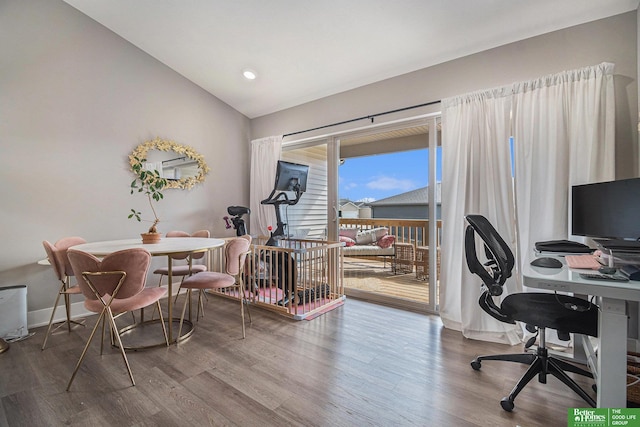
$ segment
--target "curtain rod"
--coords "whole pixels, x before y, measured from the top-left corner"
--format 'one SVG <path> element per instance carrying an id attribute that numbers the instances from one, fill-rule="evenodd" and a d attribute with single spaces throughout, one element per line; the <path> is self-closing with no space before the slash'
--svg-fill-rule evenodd
<path id="1" fill-rule="evenodd" d="M 427 106 L 433 105 L 441 102 L 441 100 L 437 100 L 421 104 L 397 109 L 374 114 L 343 121 L 321 126 L 305 130 L 284 134 L 282 138 L 286 137 L 331 127 L 366 119 L 370 119 L 373 124 L 373 122 L 375 117 L 394 113 Z"/>

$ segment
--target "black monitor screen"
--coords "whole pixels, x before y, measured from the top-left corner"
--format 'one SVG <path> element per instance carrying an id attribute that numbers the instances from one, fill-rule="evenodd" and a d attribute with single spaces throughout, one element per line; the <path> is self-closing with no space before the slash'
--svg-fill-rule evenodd
<path id="1" fill-rule="evenodd" d="M 278 161 L 276 176 L 275 189 L 277 191 L 295 191 L 296 184 L 299 188 L 299 191 L 304 192 L 306 191 L 307 181 L 309 166 L 283 161 Z"/>
<path id="2" fill-rule="evenodd" d="M 628 239 L 635 240 L 640 238 L 640 178 L 581 185 L 572 186 L 572 235 L 581 236 L 617 239 Z"/>

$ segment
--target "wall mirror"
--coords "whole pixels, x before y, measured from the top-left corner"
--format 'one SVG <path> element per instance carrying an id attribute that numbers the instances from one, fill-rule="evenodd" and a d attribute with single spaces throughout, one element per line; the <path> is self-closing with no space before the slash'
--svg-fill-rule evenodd
<path id="1" fill-rule="evenodd" d="M 129 162 L 132 167 L 144 158 L 143 168 L 149 170 L 158 170 L 162 177 L 166 178 L 168 183 L 165 188 L 171 188 L 190 189 L 196 184 L 204 181 L 205 176 L 209 171 L 203 156 L 190 146 L 179 144 L 173 141 L 157 138 L 145 142 L 136 147 L 133 152 L 129 155 Z"/>

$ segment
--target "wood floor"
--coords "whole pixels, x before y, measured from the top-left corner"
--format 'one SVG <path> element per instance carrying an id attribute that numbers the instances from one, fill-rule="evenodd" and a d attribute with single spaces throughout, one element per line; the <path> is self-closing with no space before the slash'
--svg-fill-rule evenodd
<path id="1" fill-rule="evenodd" d="M 211 296 L 206 306 L 206 316 L 198 322 L 194 335 L 180 345 L 128 353 L 136 382 L 136 387 L 131 386 L 121 356 L 111 347 L 99 356 L 99 344 L 95 341 L 69 393 L 64 389 L 91 328 L 77 328 L 70 334 L 61 331 L 50 337 L 47 350 L 41 351 L 43 328 L 34 329 L 36 336 L 12 344 L 8 351 L 0 355 L 0 426 L 297 426 L 566 426 L 568 407 L 584 407 L 585 403 L 552 376 L 546 385 L 533 381 L 517 398 L 514 413 L 502 411 L 499 403 L 525 369 L 522 365 L 503 362 L 485 362 L 479 372 L 473 371 L 468 362 L 477 354 L 519 352 L 522 348 L 468 340 L 459 333 L 443 328 L 440 318 L 368 303 L 349 298 L 344 305 L 311 321 L 295 321 L 264 310 L 252 309 L 253 322 L 247 329 L 247 338 L 242 340 L 238 303 Z"/>

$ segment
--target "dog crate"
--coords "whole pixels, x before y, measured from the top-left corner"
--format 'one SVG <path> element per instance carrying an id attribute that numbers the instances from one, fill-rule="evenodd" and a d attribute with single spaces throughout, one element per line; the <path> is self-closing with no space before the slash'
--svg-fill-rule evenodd
<path id="1" fill-rule="evenodd" d="M 343 303 L 345 298 L 343 283 L 341 243 L 317 240 L 289 239 L 280 240 L 277 247 L 265 245 L 267 238 L 261 237 L 254 240 L 251 246 L 251 252 L 247 257 L 244 274 L 245 296 L 252 305 L 271 310 L 297 320 L 302 320 L 331 309 Z M 224 289 L 212 292 L 231 298 L 238 299 L 237 291 Z"/>

